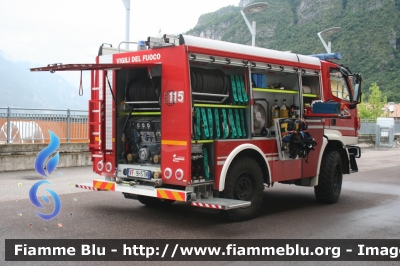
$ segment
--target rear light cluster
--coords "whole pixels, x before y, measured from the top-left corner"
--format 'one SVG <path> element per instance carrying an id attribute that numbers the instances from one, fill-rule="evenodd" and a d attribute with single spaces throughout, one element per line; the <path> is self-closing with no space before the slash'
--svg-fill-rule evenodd
<path id="1" fill-rule="evenodd" d="M 103 160 L 102 160 L 98 162 L 97 164 L 97 168 L 100 172 L 101 171 L 104 169 L 104 164 Z"/>
<path id="2" fill-rule="evenodd" d="M 97 170 L 101 172 L 105 167 L 105 169 L 107 172 L 111 172 L 112 170 L 112 164 L 111 162 L 107 162 L 105 165 L 103 160 L 99 160 L 101 161 L 98 161 L 97 166 Z"/>
<path id="3" fill-rule="evenodd" d="M 173 175 L 173 170 L 171 168 L 167 167 L 168 168 L 165 168 L 164 172 L 164 176 L 166 179 L 170 179 Z M 183 170 L 179 168 L 175 171 L 175 175 L 174 175 L 177 180 L 182 180 L 184 176 L 184 174 Z"/>
<path id="4" fill-rule="evenodd" d="M 184 175 L 183 170 L 181 169 L 177 169 L 175 173 L 175 176 L 177 180 L 182 180 Z"/>
<path id="5" fill-rule="evenodd" d="M 107 172 L 111 172 L 112 170 L 112 166 L 111 162 L 107 162 L 105 167 Z"/>
<path id="6" fill-rule="evenodd" d="M 170 168 L 166 168 L 164 171 L 164 176 L 166 179 L 170 179 L 172 175 L 172 169 Z"/>

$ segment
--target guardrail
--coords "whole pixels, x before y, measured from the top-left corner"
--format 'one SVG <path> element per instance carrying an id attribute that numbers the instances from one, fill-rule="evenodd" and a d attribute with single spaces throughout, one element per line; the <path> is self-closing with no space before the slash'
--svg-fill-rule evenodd
<path id="1" fill-rule="evenodd" d="M 383 146 L 387 146 L 391 148 L 394 147 L 396 143 L 394 131 L 394 127 L 381 127 L 378 125 L 376 126 L 375 143 L 375 147 L 379 148 L 379 147 Z"/>
<path id="2" fill-rule="evenodd" d="M 61 142 L 88 142 L 88 110 L 60 109 L 41 109 L 6 107 L 0 107 L 0 143 L 46 143 L 50 141 L 48 130 L 52 131 L 60 138 Z M 376 135 L 376 120 L 362 119 L 359 134 L 364 135 Z M 400 135 L 400 121 L 395 121 L 394 130 L 395 135 Z"/>
<path id="3" fill-rule="evenodd" d="M 36 109 L 26 108 L 4 107 L 0 107 L 0 143 L 46 143 L 50 141 L 49 130 L 53 132 L 59 137 L 61 142 L 88 142 L 88 111 L 84 110 L 62 109 Z"/>
<path id="4" fill-rule="evenodd" d="M 376 120 L 361 119 L 361 126 L 359 132 L 359 134 L 364 135 L 375 135 L 376 133 Z M 395 135 L 399 135 L 400 133 L 400 120 L 395 120 L 394 129 L 394 133 Z"/>

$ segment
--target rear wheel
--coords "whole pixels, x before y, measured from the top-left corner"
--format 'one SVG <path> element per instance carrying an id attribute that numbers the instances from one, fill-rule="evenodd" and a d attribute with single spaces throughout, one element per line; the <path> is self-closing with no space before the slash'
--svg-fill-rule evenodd
<path id="1" fill-rule="evenodd" d="M 175 202 L 174 200 L 162 199 L 152 197 L 144 196 L 140 196 L 137 196 L 138 201 L 148 207 L 163 207 L 168 206 Z"/>
<path id="2" fill-rule="evenodd" d="M 338 201 L 341 191 L 343 174 L 342 173 L 342 164 L 340 155 L 338 151 L 333 150 L 326 153 L 323 157 L 321 164 L 318 186 L 314 187 L 315 196 L 318 201 L 324 203 L 335 203 Z"/>
<path id="3" fill-rule="evenodd" d="M 226 198 L 246 201 L 250 201 L 251 205 L 247 207 L 228 210 L 223 213 L 228 220 L 235 221 L 244 221 L 253 218 L 257 213 L 261 206 L 263 198 L 263 175 L 259 165 L 256 161 L 248 157 L 247 157 L 234 160 L 228 171 L 225 183 L 224 197 Z"/>

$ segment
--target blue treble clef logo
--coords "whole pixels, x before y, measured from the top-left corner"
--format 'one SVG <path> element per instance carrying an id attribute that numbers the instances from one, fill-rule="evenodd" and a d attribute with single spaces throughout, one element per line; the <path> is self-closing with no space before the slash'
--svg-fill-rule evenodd
<path id="1" fill-rule="evenodd" d="M 46 166 L 47 174 L 44 168 L 45 161 L 52 153 L 56 151 L 60 144 L 60 140 L 53 132 L 49 130 L 50 137 L 50 141 L 49 145 L 40 152 L 37 157 L 35 163 L 35 170 L 41 175 L 46 177 L 52 173 L 57 166 L 59 161 L 59 152 L 57 152 L 55 156 L 49 159 L 48 160 Z M 37 211 L 35 212 L 41 219 L 46 220 L 50 220 L 57 216 L 61 209 L 61 201 L 57 193 L 47 188 L 46 190 L 52 197 L 54 201 L 54 211 L 50 214 L 44 214 Z M 39 208 L 45 208 L 39 201 L 36 195 L 38 189 L 40 185 L 45 184 L 52 184 L 46 180 L 41 180 L 32 186 L 29 192 L 29 196 L 32 204 Z M 47 196 L 43 195 L 42 198 L 48 205 L 49 200 Z"/>
<path id="2" fill-rule="evenodd" d="M 47 188 L 46 191 L 48 191 L 52 197 L 54 201 L 54 211 L 50 214 L 43 214 L 37 211 L 36 212 L 37 215 L 44 220 L 50 220 L 57 216 L 59 213 L 61 209 L 61 201 L 57 193 Z M 31 201 L 36 207 L 40 208 L 44 208 L 44 207 L 39 201 L 36 195 L 39 186 L 43 184 L 52 184 L 46 180 L 41 180 L 33 185 L 30 190 L 29 192 L 29 196 Z M 42 198 L 46 203 L 49 203 L 49 198 L 45 195 L 43 195 Z"/>
<path id="3" fill-rule="evenodd" d="M 44 169 L 44 165 L 45 161 L 52 153 L 56 151 L 60 144 L 60 140 L 59 139 L 53 132 L 49 130 L 50 140 L 50 141 L 49 145 L 40 152 L 37 156 L 35 163 L 35 170 L 40 174 L 43 176 L 47 177 L 47 176 L 51 174 L 58 164 L 59 160 L 59 153 L 58 151 L 54 157 L 49 159 L 47 163 L 46 168 L 48 172 L 48 175 L 46 173 Z"/>

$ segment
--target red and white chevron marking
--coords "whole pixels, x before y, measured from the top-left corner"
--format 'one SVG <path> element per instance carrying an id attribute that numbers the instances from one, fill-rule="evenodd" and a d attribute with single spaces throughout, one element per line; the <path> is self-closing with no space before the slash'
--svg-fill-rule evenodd
<path id="1" fill-rule="evenodd" d="M 205 203 L 191 202 L 191 206 L 201 207 L 204 208 L 219 209 L 224 209 L 224 207 L 220 205 L 208 204 Z"/>
<path id="2" fill-rule="evenodd" d="M 91 190 L 96 190 L 96 191 L 100 189 L 95 188 L 90 186 L 80 185 L 79 186 L 77 183 L 76 188 L 79 188 Z"/>

